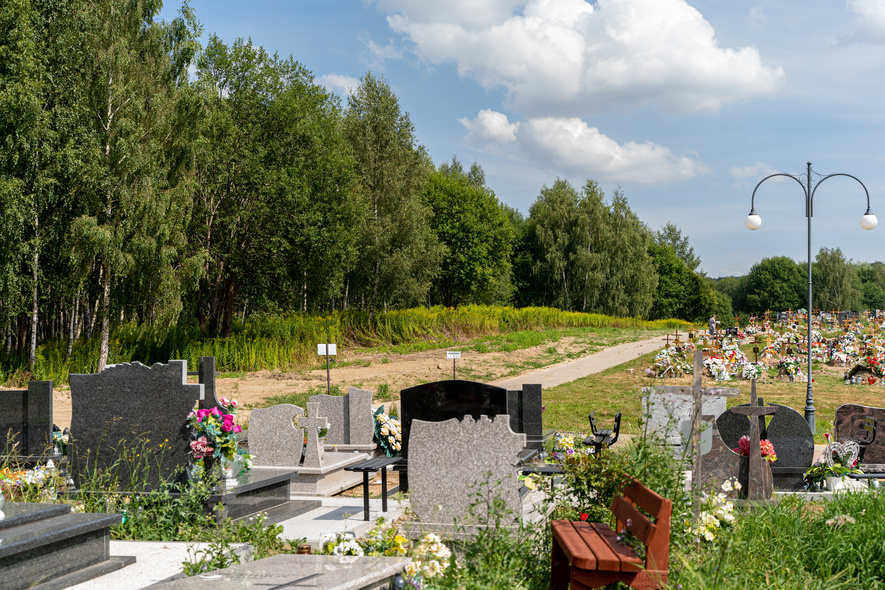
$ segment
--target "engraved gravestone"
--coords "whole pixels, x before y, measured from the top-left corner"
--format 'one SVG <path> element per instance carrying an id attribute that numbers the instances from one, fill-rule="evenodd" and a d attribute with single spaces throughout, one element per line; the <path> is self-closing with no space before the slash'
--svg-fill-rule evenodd
<path id="1" fill-rule="evenodd" d="M 761 438 L 771 441 L 778 460 L 771 465 L 775 489 L 799 490 L 803 487 L 804 472 L 812 464 L 814 452 L 813 436 L 807 422 L 803 416 L 791 408 L 777 404 L 768 404 L 778 409 L 766 427 L 763 417 L 758 418 Z M 737 448 L 739 437 L 750 434 L 750 423 L 746 417 L 728 411 L 717 419 L 717 424 L 724 443 L 731 448 Z"/>
<path id="2" fill-rule="evenodd" d="M 469 414 L 460 421 L 455 418 L 440 422 L 413 420 L 411 433 L 412 441 L 410 460 L 410 503 L 420 523 L 437 523 L 443 531 L 457 520 L 459 524 L 466 523 L 469 507 L 476 501 L 475 492 L 493 498 L 499 495 L 516 519 L 522 514 L 518 475 L 519 453 L 525 448 L 526 434 L 512 432 L 508 415 L 500 415 L 491 420 L 483 414 L 477 422 Z M 479 487 L 486 482 L 488 486 L 484 491 Z M 478 515 L 485 516 L 480 505 Z"/>
<path id="3" fill-rule="evenodd" d="M 141 465 L 151 467 L 146 479 L 149 485 L 156 485 L 161 479 L 182 478 L 190 459 L 190 434 L 187 427 L 187 415 L 203 396 L 203 384 L 187 384 L 187 361 L 172 360 L 167 364 L 157 363 L 150 367 L 137 362 L 113 365 L 98 374 L 71 374 L 69 378 L 72 402 L 72 419 L 71 430 L 74 437 L 74 476 L 78 486 L 85 467 L 107 469 L 119 461 L 118 475 L 123 489 L 128 488 L 135 463 L 127 458 L 137 455 Z"/>
<path id="4" fill-rule="evenodd" d="M 844 404 L 837 409 L 835 415 L 834 433 L 837 441 L 856 440 L 868 440 L 873 437 L 863 429 L 864 419 L 869 416 L 877 420 L 876 436 L 872 443 L 865 446 L 863 464 L 873 464 L 880 465 L 885 464 L 885 419 L 885 408 L 867 406 L 856 404 Z"/>
<path id="5" fill-rule="evenodd" d="M 29 381 L 27 390 L 0 390 L 0 454 L 13 454 L 21 456 L 31 456 L 43 454 L 51 447 L 53 422 L 52 413 L 52 381 Z"/>
<path id="6" fill-rule="evenodd" d="M 249 451 L 256 465 L 275 467 L 289 467 L 296 466 L 300 463 L 304 446 L 304 429 L 294 425 L 294 418 L 304 415 L 304 409 L 291 404 L 279 404 L 269 408 L 259 409 L 253 409 L 250 415 L 248 434 L 248 441 Z"/>
<path id="7" fill-rule="evenodd" d="M 309 402 L 315 402 L 319 404 L 319 415 L 328 418 L 330 425 L 325 440 L 326 445 L 369 445 L 373 444 L 374 426 L 374 421 L 372 413 L 372 392 L 349 386 L 348 394 L 341 396 L 332 396 L 325 394 L 314 395 L 309 398 Z"/>

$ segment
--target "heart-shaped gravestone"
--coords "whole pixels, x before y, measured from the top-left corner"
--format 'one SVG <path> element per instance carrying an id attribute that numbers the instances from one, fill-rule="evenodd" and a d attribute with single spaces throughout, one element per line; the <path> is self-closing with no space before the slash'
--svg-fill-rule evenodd
<path id="1" fill-rule="evenodd" d="M 827 464 L 830 468 L 837 464 L 848 467 L 853 467 L 859 455 L 859 446 L 857 442 L 851 441 L 847 441 L 843 443 L 831 442 L 824 451 L 824 456 Z"/>

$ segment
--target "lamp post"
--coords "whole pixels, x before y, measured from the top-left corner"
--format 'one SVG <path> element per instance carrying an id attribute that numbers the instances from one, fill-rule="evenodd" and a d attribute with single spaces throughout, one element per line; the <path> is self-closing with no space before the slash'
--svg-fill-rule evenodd
<path id="1" fill-rule="evenodd" d="M 812 301 L 812 272 L 811 249 L 811 219 L 813 215 L 813 199 L 816 191 L 822 182 L 832 177 L 841 176 L 852 178 L 862 186 L 866 194 L 867 208 L 861 219 L 861 227 L 866 230 L 871 230 L 877 226 L 877 218 L 870 210 L 869 194 L 864 184 L 858 179 L 850 174 L 836 173 L 823 176 L 812 186 L 812 164 L 808 161 L 803 183 L 803 177 L 785 173 L 775 173 L 764 178 L 755 186 L 751 199 L 751 210 L 745 221 L 746 227 L 751 230 L 757 230 L 762 224 L 761 218 L 755 211 L 755 195 L 760 185 L 770 178 L 781 176 L 793 179 L 801 186 L 805 196 L 805 212 L 807 220 L 807 317 L 807 388 L 805 416 L 813 434 L 815 430 L 815 412 L 812 382 L 812 329 L 811 312 L 813 308 Z"/>

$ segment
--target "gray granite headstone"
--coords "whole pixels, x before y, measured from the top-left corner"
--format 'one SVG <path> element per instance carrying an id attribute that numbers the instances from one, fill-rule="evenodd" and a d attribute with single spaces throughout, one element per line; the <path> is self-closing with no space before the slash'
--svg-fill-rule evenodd
<path id="1" fill-rule="evenodd" d="M 252 410 L 249 421 L 248 438 L 249 451 L 253 458 L 255 465 L 274 467 L 293 467 L 300 465 L 304 443 L 304 429 L 294 425 L 294 418 L 305 415 L 303 408 L 290 404 L 279 404 L 268 408 Z"/>
<path id="2" fill-rule="evenodd" d="M 419 521 L 451 526 L 456 519 L 459 524 L 466 522 L 470 505 L 476 501 L 478 492 L 491 499 L 499 495 L 516 518 L 521 515 L 518 474 L 519 453 L 525 448 L 526 435 L 511 431 L 509 416 L 500 414 L 492 420 L 483 415 L 477 422 L 469 415 L 462 420 L 452 419 L 440 422 L 412 421 L 411 447 L 409 459 L 410 503 Z M 482 490 L 480 485 L 488 481 L 488 489 Z"/>
<path id="3" fill-rule="evenodd" d="M 7 453 L 25 456 L 42 454 L 48 450 L 52 443 L 52 428 L 53 424 L 52 409 L 52 381 L 29 381 L 27 390 L 0 390 L 0 454 Z M 13 452 L 13 446 L 17 444 Z"/>
<path id="4" fill-rule="evenodd" d="M 648 417 L 649 423 L 649 430 L 659 434 L 667 444 L 671 445 L 678 450 L 682 447 L 683 438 L 680 430 L 684 421 L 692 422 L 693 400 L 691 393 L 668 393 L 660 394 L 653 388 L 645 388 L 642 397 L 642 407 L 643 415 Z M 709 395 L 703 395 L 701 415 L 711 415 L 717 418 L 726 411 L 726 402 L 727 396 Z"/>
<path id="5" fill-rule="evenodd" d="M 325 454 L 324 448 L 320 441 L 318 430 L 324 428 L 329 429 L 330 423 L 326 417 L 320 417 L 320 404 L 316 402 L 307 402 L 307 416 L 300 416 L 298 419 L 298 426 L 305 429 L 307 444 L 304 456 L 303 467 L 317 468 L 322 467 Z"/>
<path id="6" fill-rule="evenodd" d="M 319 403 L 319 415 L 328 418 L 330 424 L 328 433 L 325 440 L 326 444 L 345 445 L 352 445 L 373 444 L 374 422 L 372 414 L 372 392 L 349 386 L 348 394 L 341 396 L 332 396 L 325 394 L 320 394 L 309 397 L 309 401 Z"/>
<path id="7" fill-rule="evenodd" d="M 215 590 L 275 589 L 356 590 L 371 588 L 394 588 L 393 578 L 405 568 L 412 559 L 407 557 L 308 555 L 286 555 L 274 555 L 268 558 L 213 571 L 205 575 L 177 578 L 160 582 L 150 588 L 157 590 L 204 590 L 209 587 Z"/>
<path id="8" fill-rule="evenodd" d="M 69 378 L 72 402 L 72 418 L 71 431 L 74 438 L 74 474 L 77 485 L 86 466 L 107 469 L 123 458 L 137 451 L 152 466 L 147 482 L 155 485 L 162 479 L 183 478 L 185 469 L 190 461 L 190 435 L 187 425 L 187 415 L 203 396 L 203 384 L 187 384 L 187 361 L 172 360 L 167 364 L 157 363 L 150 367 L 137 363 L 112 365 L 99 374 L 71 374 Z M 123 460 L 117 473 L 124 490 L 130 486 L 131 462 Z"/>

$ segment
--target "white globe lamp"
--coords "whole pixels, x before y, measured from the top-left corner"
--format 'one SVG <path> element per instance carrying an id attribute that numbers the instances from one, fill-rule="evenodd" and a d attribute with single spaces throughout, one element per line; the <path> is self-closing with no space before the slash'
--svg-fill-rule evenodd
<path id="1" fill-rule="evenodd" d="M 869 207 L 866 212 L 861 219 L 861 224 L 862 228 L 866 230 L 870 230 L 874 229 L 877 225 L 878 221 L 876 216 L 872 213 Z"/>
<path id="2" fill-rule="evenodd" d="M 762 224 L 762 220 L 760 216 L 752 209 L 750 213 L 745 220 L 745 225 L 749 230 L 755 230 L 759 228 Z"/>

